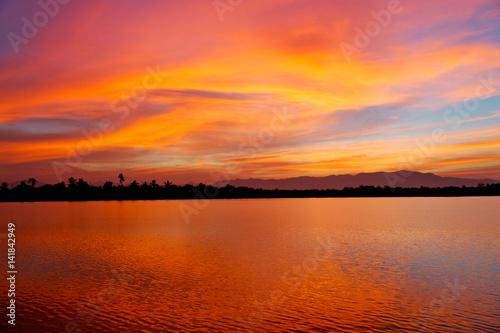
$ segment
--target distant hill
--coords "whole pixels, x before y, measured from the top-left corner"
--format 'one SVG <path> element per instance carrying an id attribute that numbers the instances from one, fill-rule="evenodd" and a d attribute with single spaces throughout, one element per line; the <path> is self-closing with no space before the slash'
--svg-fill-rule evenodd
<path id="1" fill-rule="evenodd" d="M 437 187 L 458 186 L 475 187 L 481 183 L 487 184 L 500 183 L 500 181 L 492 179 L 472 179 L 452 177 L 443 177 L 430 173 L 412 172 L 401 170 L 403 171 L 391 172 L 361 173 L 354 175 L 347 174 L 339 175 L 332 175 L 324 177 L 310 177 L 306 176 L 300 177 L 281 179 L 238 179 L 230 181 L 229 184 L 237 187 L 242 186 L 254 188 L 291 190 L 295 189 L 299 190 L 314 189 L 342 189 L 345 187 L 376 186 L 385 187 L 383 186 L 410 188 L 423 186 L 432 188 Z"/>
<path id="2" fill-rule="evenodd" d="M 15 187 L 21 184 L 22 180 L 23 181 L 27 184 L 28 184 L 28 177 L 27 179 L 15 181 L 15 182 L 8 183 L 8 186 L 11 188 Z M 39 181 L 38 180 L 35 187 L 40 187 L 44 185 L 47 185 L 47 183 Z"/>

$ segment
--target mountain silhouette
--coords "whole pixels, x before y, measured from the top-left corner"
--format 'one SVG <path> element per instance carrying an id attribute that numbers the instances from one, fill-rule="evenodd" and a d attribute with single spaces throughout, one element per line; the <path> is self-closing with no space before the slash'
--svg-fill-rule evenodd
<path id="1" fill-rule="evenodd" d="M 387 186 L 393 187 L 412 188 L 427 187 L 432 188 L 454 186 L 459 186 L 474 187 L 480 184 L 485 184 L 500 183 L 500 181 L 492 179 L 472 179 L 452 177 L 443 177 L 430 173 L 414 172 L 402 170 L 395 172 L 385 172 L 361 173 L 354 175 L 347 174 L 337 175 L 332 175 L 324 177 L 312 177 L 306 176 L 282 179 L 236 179 L 229 182 L 230 185 L 237 187 L 243 186 L 253 188 L 290 190 L 335 189 L 342 189 L 346 187 L 373 186 L 378 186 L 382 187 Z"/>

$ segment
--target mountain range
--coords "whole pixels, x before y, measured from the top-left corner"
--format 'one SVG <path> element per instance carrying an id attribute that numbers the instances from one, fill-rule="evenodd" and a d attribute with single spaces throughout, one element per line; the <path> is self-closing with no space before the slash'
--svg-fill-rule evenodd
<path id="1" fill-rule="evenodd" d="M 360 173 L 355 175 L 345 174 L 322 177 L 314 177 L 306 176 L 282 179 L 236 179 L 229 182 L 229 185 L 238 187 L 242 186 L 254 188 L 291 190 L 295 189 L 299 190 L 316 189 L 342 189 L 345 187 L 376 186 L 385 187 L 383 186 L 408 188 L 419 187 L 439 187 L 458 186 L 475 187 L 482 183 L 485 184 L 500 183 L 500 181 L 492 179 L 474 179 L 451 177 L 444 177 L 436 175 L 432 173 L 424 173 L 401 170 L 396 172 L 386 172 Z"/>

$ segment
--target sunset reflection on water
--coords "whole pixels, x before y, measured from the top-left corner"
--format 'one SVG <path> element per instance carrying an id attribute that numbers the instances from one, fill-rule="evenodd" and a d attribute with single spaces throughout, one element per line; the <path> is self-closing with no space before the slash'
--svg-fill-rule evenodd
<path id="1" fill-rule="evenodd" d="M 187 224 L 179 212 L 179 201 L 0 203 L 2 229 L 13 219 L 17 226 L 19 272 L 17 332 L 64 332 L 69 330 L 85 332 L 300 332 L 498 332 L 500 295 L 497 285 L 499 273 L 499 198 L 354 198 L 350 199 L 281 199 L 213 200 Z M 4 319 L 0 324 L 3 331 L 10 331 Z M 3 291 L 8 286 L 2 281 Z"/>

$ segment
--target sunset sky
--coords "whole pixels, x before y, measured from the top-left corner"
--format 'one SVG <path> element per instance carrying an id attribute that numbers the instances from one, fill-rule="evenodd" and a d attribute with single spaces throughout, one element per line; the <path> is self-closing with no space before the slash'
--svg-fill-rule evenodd
<path id="1" fill-rule="evenodd" d="M 411 169 L 446 176 L 500 179 L 500 4 L 499 0 L 349 1 L 319 0 L 238 0 L 86 1 L 46 0 L 46 9 L 35 1 L 0 0 L 0 181 L 12 182 L 32 177 L 49 184 L 75 176 L 94 181 L 117 180 L 118 173 L 123 172 L 127 182 L 148 180 L 213 183 L 214 173 L 237 167 L 231 178 L 279 178 Z"/>

